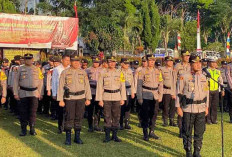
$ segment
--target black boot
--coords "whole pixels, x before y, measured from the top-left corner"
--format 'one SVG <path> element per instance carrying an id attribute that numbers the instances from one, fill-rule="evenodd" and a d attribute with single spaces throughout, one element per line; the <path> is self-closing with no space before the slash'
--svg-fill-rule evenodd
<path id="1" fill-rule="evenodd" d="M 201 151 L 195 151 L 194 149 L 193 157 L 201 157 L 200 152 Z"/>
<path id="2" fill-rule="evenodd" d="M 19 136 L 26 136 L 27 134 L 27 125 L 22 125 L 21 123 L 21 134 L 20 132 Z"/>
<path id="3" fill-rule="evenodd" d="M 148 141 L 149 141 L 148 132 L 147 128 L 143 128 L 143 136 L 144 134 L 143 140 Z"/>
<path id="4" fill-rule="evenodd" d="M 125 122 L 125 129 L 126 129 L 130 130 L 131 128 L 131 126 L 129 124 L 129 119 L 126 119 Z"/>
<path id="5" fill-rule="evenodd" d="M 113 129 L 112 132 L 112 140 L 114 140 L 116 142 L 122 142 L 122 140 L 117 137 L 117 135 L 118 129 Z"/>
<path id="6" fill-rule="evenodd" d="M 102 142 L 107 143 L 111 141 L 110 136 L 110 128 L 105 128 L 105 140 Z"/>
<path id="7" fill-rule="evenodd" d="M 187 151 L 186 149 L 186 157 L 194 157 L 192 155 L 192 151 L 187 150 L 189 151 Z"/>
<path id="8" fill-rule="evenodd" d="M 78 144 L 83 144 L 83 142 L 80 138 L 80 130 L 75 130 L 75 135 L 74 142 Z"/>
<path id="9" fill-rule="evenodd" d="M 172 126 L 176 127 L 177 125 L 175 123 L 173 118 L 171 118 L 170 121 L 169 125 Z"/>
<path id="10" fill-rule="evenodd" d="M 120 130 L 124 130 L 124 127 L 122 122 L 120 125 Z"/>
<path id="11" fill-rule="evenodd" d="M 166 127 L 168 126 L 168 123 L 166 118 L 164 118 L 163 121 L 163 126 Z"/>
<path id="12" fill-rule="evenodd" d="M 149 134 L 149 138 L 150 137 L 154 139 L 158 139 L 157 140 L 161 138 L 155 134 L 153 130 L 150 130 Z"/>
<path id="13" fill-rule="evenodd" d="M 66 130 L 66 136 L 65 145 L 71 145 L 71 130 Z"/>
<path id="14" fill-rule="evenodd" d="M 34 125 L 30 125 L 30 135 L 34 135 L 33 136 L 37 135 L 37 133 L 35 131 Z"/>
<path id="15" fill-rule="evenodd" d="M 94 132 L 94 129 L 92 125 L 90 125 L 88 131 L 89 132 Z"/>
<path id="16" fill-rule="evenodd" d="M 96 126 L 95 125 L 94 130 L 98 132 L 102 132 L 104 130 L 98 126 Z"/>
<path id="17" fill-rule="evenodd" d="M 63 130 L 62 126 L 58 126 L 58 134 L 62 134 Z"/>

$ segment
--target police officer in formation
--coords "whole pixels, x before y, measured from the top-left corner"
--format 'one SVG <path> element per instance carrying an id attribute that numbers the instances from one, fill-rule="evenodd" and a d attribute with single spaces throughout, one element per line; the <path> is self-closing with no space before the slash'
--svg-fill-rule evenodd
<path id="1" fill-rule="evenodd" d="M 47 95 L 47 79 L 48 71 L 49 73 L 50 69 L 53 69 L 54 64 L 53 60 L 54 62 L 54 57 L 52 56 L 50 56 L 48 62 L 48 64 L 44 65 L 42 68 L 42 72 L 44 77 L 43 88 L 44 92 L 44 96 L 42 101 L 41 104 L 42 104 L 41 108 L 41 112 L 46 115 L 49 116 L 49 114 L 51 103 L 52 97 Z"/>
<path id="2" fill-rule="evenodd" d="M 144 140 L 147 141 L 149 140 L 149 137 L 156 139 L 160 139 L 159 138 L 154 132 L 155 127 L 158 114 L 159 107 L 159 103 L 162 101 L 163 93 L 163 80 L 162 76 L 161 71 L 155 68 L 155 57 L 152 55 L 147 55 L 148 67 L 144 68 L 139 72 L 138 77 L 137 96 L 138 102 L 142 105 L 141 110 L 141 117 L 142 123 L 141 123 L 143 130 Z M 149 134 L 148 136 L 148 128 L 150 129 Z"/>
<path id="3" fill-rule="evenodd" d="M 162 115 L 163 119 L 163 126 L 167 126 L 168 124 L 168 117 L 169 119 L 169 125 L 172 126 L 176 126 L 175 121 L 174 123 L 175 111 L 175 107 L 176 91 L 176 87 L 177 75 L 176 71 L 173 66 L 174 61 L 173 57 L 169 56 L 168 56 L 164 58 L 165 62 L 165 66 L 161 68 L 161 70 L 163 78 L 163 98 L 162 103 L 163 111 Z"/>
<path id="4" fill-rule="evenodd" d="M 177 74 L 177 80 L 179 80 L 180 76 L 181 75 L 190 71 L 191 67 L 190 69 L 189 59 L 190 55 L 189 51 L 183 50 L 181 52 L 182 62 L 178 63 L 175 65 L 175 69 Z M 182 138 L 182 119 L 178 114 L 178 121 L 179 133 L 179 137 Z"/>
<path id="5" fill-rule="evenodd" d="M 182 117 L 183 123 L 182 129 L 183 133 L 183 140 L 184 148 L 186 151 L 186 157 L 192 157 L 192 131 L 194 128 L 194 145 L 193 143 L 194 150 L 193 157 L 200 157 L 200 152 L 202 145 L 203 136 L 205 129 L 205 118 L 208 114 L 209 100 L 209 91 L 208 82 L 206 76 L 202 74 L 202 68 L 200 60 L 200 56 L 192 55 L 190 57 L 191 70 L 185 73 L 180 75 L 180 77 L 178 81 L 177 90 L 178 95 L 176 103 L 177 111 L 179 116 Z"/>
<path id="6" fill-rule="evenodd" d="M 88 116 L 87 118 L 89 127 L 88 131 L 90 132 L 97 131 L 101 131 L 103 130 L 99 127 L 100 119 L 100 114 L 102 109 L 103 108 L 98 105 L 98 101 L 95 100 L 96 96 L 96 91 L 98 79 L 100 75 L 101 70 L 103 70 L 100 67 L 100 59 L 96 56 L 95 55 L 92 59 L 93 64 L 90 68 L 86 69 L 86 70 L 88 77 L 90 85 L 92 97 L 91 103 L 87 108 Z"/>
<path id="7" fill-rule="evenodd" d="M 7 88 L 7 80 L 9 73 L 9 69 L 10 71 L 9 66 L 9 60 L 6 58 L 5 57 L 2 61 L 2 64 L 1 69 L 0 69 L 2 73 L 5 73 L 6 77 L 7 78 L 3 81 L 6 81 L 5 86 L 6 84 L 7 91 L 6 95 L 7 94 L 6 98 L 5 96 L 6 100 L 4 104 L 3 102 L 2 105 L 4 105 L 4 109 L 7 110 L 8 110 L 8 106 L 9 94 L 8 95 L 7 93 L 9 93 L 9 91 L 10 93 L 9 88 Z M 2 89 L 1 87 L 0 89 Z"/>
<path id="8" fill-rule="evenodd" d="M 66 55 L 63 55 L 61 60 L 61 64 L 55 68 L 54 68 L 52 76 L 52 96 L 55 102 L 54 101 L 56 108 L 56 112 L 58 120 L 58 133 L 62 133 L 64 129 L 64 112 L 63 107 L 59 106 L 59 101 L 57 99 L 57 95 L 59 87 L 59 82 L 60 76 L 63 70 L 69 68 L 70 62 L 70 56 L 65 54 Z"/>
<path id="9" fill-rule="evenodd" d="M 1 105 L 5 104 L 6 105 L 5 102 L 6 104 L 7 92 L 7 76 L 4 70 L 5 69 L 0 69 L 0 90 L 1 88 L 0 93 L 1 101 Z"/>
<path id="10" fill-rule="evenodd" d="M 65 107 L 65 116 L 64 127 L 66 134 L 66 139 L 65 144 L 67 145 L 71 145 L 71 129 L 74 128 L 75 132 L 74 142 L 78 144 L 83 144 L 83 143 L 80 137 L 80 133 L 82 124 L 82 120 L 84 115 L 85 105 L 90 105 L 91 96 L 91 92 L 88 78 L 87 73 L 83 70 L 81 69 L 80 58 L 76 55 L 72 55 L 71 58 L 71 67 L 68 68 L 62 71 L 59 82 L 58 92 L 57 97 L 57 101 L 59 101 L 59 106 L 61 107 Z"/>
<path id="11" fill-rule="evenodd" d="M 53 56 L 49 58 L 49 63 L 42 68 L 42 73 L 39 68 L 33 65 L 33 54 L 25 54 L 24 59 L 20 56 L 15 56 L 8 71 L 5 65 L 6 59 L 3 59 L 3 64 L 0 74 L 1 91 L 2 95 L 1 100 L 2 105 L 6 100 L 8 94 L 10 98 L 11 109 L 15 112 L 19 109 L 20 116 L 21 132 L 20 136 L 25 136 L 27 133 L 27 125 L 30 125 L 30 135 L 36 135 L 35 128 L 36 111 L 38 107 L 38 101 L 45 94 L 45 99 L 47 103 L 44 107 L 45 113 L 49 114 L 49 110 L 53 120 L 58 119 L 58 133 L 66 132 L 66 136 L 65 145 L 71 145 L 71 129 L 74 128 L 75 132 L 74 142 L 78 144 L 83 143 L 80 137 L 80 133 L 82 126 L 82 121 L 86 105 L 88 114 L 87 118 L 90 132 L 103 130 L 99 127 L 100 119 L 100 115 L 102 108 L 104 113 L 104 125 L 105 137 L 104 142 L 108 142 L 112 140 L 116 142 L 121 142 L 117 134 L 119 129 L 131 129 L 130 122 L 130 112 L 132 103 L 132 99 L 136 98 L 138 103 L 138 118 L 143 130 L 143 139 L 147 142 L 149 138 L 160 139 L 155 133 L 155 129 L 160 103 L 163 110 L 162 112 L 163 126 L 168 126 L 168 119 L 170 126 L 176 126 L 175 119 L 175 112 L 179 113 L 177 119 L 181 137 L 183 136 L 184 149 L 186 150 L 186 156 L 200 156 L 200 152 L 202 145 L 202 141 L 205 128 L 205 123 L 212 124 L 217 124 L 217 107 L 219 104 L 219 92 L 221 95 L 221 103 L 229 109 L 230 121 L 232 124 L 232 95 L 228 92 L 220 89 L 217 83 L 211 79 L 206 79 L 205 74 L 202 70 L 203 67 L 207 68 L 212 77 L 224 85 L 228 90 L 232 90 L 232 64 L 222 61 L 222 67 L 217 70 L 217 65 L 216 60 L 212 60 L 201 59 L 196 55 L 190 55 L 189 51 L 181 50 L 182 61 L 178 60 L 174 62 L 174 58 L 170 56 L 164 57 L 164 66 L 151 54 L 142 57 L 142 62 L 140 67 L 138 67 L 139 61 L 134 61 L 131 68 L 129 58 L 122 57 L 120 68 L 116 68 L 116 58 L 111 56 L 102 61 L 96 56 L 92 57 L 92 66 L 88 68 L 88 60 L 79 58 L 77 55 L 63 55 L 61 61 L 58 56 Z M 192 155 L 192 130 L 194 128 L 194 151 Z M 7 78 L 8 80 L 8 86 L 10 90 L 7 93 Z M 49 97 L 53 98 L 49 103 Z M 112 130 L 112 137 L 109 136 Z"/>
<path id="12" fill-rule="evenodd" d="M 24 57 L 25 61 L 25 65 L 19 67 L 15 73 L 14 77 L 14 81 L 13 88 L 14 98 L 19 101 L 18 106 L 19 104 L 20 121 L 21 127 L 21 131 L 20 136 L 26 136 L 27 132 L 27 125 L 31 126 L 30 127 L 30 134 L 32 135 L 36 135 L 35 129 L 36 113 L 38 106 L 38 100 L 42 98 L 43 92 L 42 93 L 43 81 L 43 77 L 42 73 L 39 68 L 33 65 L 33 55 L 31 54 L 25 54 Z"/>
<path id="13" fill-rule="evenodd" d="M 107 58 L 108 66 L 108 68 L 104 69 L 100 74 L 97 84 L 96 99 L 96 101 L 99 101 L 99 105 L 104 108 L 104 120 L 105 138 L 104 142 L 108 142 L 111 140 L 110 135 L 111 129 L 112 131 L 112 139 L 116 142 L 121 142 L 121 139 L 118 138 L 117 134 L 119 127 L 119 123 L 121 110 L 121 106 L 124 105 L 126 99 L 126 95 L 125 80 L 123 73 L 120 69 L 116 69 L 116 61 L 115 57 L 112 56 Z"/>
<path id="14" fill-rule="evenodd" d="M 126 92 L 127 98 L 124 105 L 121 106 L 121 110 L 120 125 L 120 130 L 127 129 L 131 129 L 131 126 L 129 125 L 130 113 L 132 103 L 132 99 L 136 98 L 135 97 L 135 86 L 134 82 L 133 71 L 130 69 L 129 64 L 129 60 L 126 58 L 121 58 L 121 71 L 123 74 L 125 80 Z M 122 124 L 125 123 L 125 126 Z"/>
<path id="15" fill-rule="evenodd" d="M 210 59 L 209 62 L 209 66 L 208 71 L 213 79 L 210 79 L 209 82 L 209 88 L 210 92 L 209 95 L 209 113 L 207 117 L 207 124 L 217 124 L 217 108 L 219 105 L 219 95 L 220 93 L 223 98 L 225 94 L 225 93 L 224 89 L 220 89 L 220 87 L 218 83 L 213 80 L 219 81 L 220 84 L 223 84 L 223 79 L 222 79 L 220 70 L 216 69 L 217 67 L 217 63 L 215 59 Z M 218 91 L 221 90 L 221 93 Z"/>
<path id="16" fill-rule="evenodd" d="M 8 79 L 7 82 L 8 80 L 9 96 L 11 101 L 10 102 L 10 108 L 11 112 L 15 114 L 15 115 L 19 115 L 18 106 L 18 101 L 14 98 L 13 87 L 15 75 L 17 74 L 18 69 L 21 65 L 22 61 L 20 60 L 22 60 L 22 56 L 18 55 L 16 55 L 15 57 L 14 55 L 14 60 L 10 68 Z"/>
<path id="17" fill-rule="evenodd" d="M 48 70 L 47 75 L 46 85 L 47 95 L 49 98 L 51 102 L 50 110 L 51 114 L 51 120 L 56 120 L 57 118 L 57 108 L 56 104 L 57 106 L 56 99 L 55 101 L 52 97 L 52 77 L 54 68 L 58 67 L 60 64 L 60 58 L 58 56 L 54 56 L 52 57 L 53 67 Z"/>
<path id="18" fill-rule="evenodd" d="M 136 103 L 136 106 L 138 114 L 138 118 L 139 122 L 138 126 L 141 127 L 141 121 L 142 123 L 141 116 L 141 104 L 139 104 L 137 96 L 137 92 L 138 78 L 140 73 L 142 69 L 147 67 L 148 63 L 147 62 L 146 56 L 142 57 L 142 65 L 135 70 L 134 75 L 135 88 L 136 92 L 136 101 L 135 99 Z"/>

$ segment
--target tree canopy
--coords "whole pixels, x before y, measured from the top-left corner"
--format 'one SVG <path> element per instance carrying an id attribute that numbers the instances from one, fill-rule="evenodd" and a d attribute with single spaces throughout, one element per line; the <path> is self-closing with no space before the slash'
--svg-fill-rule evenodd
<path id="1" fill-rule="evenodd" d="M 131 51 L 134 53 L 138 53 L 145 49 L 154 52 L 157 47 L 170 48 L 175 48 L 177 40 L 177 33 L 180 33 L 182 37 L 182 48 L 187 49 L 194 52 L 196 48 L 196 29 L 197 11 L 200 10 L 201 22 L 201 33 L 203 50 L 216 42 L 220 44 L 221 42 L 225 49 L 226 43 L 227 33 L 231 31 L 232 21 L 231 12 L 232 14 L 232 0 L 77 0 L 78 15 L 80 24 L 80 36 L 82 36 L 88 48 L 94 52 L 103 51 L 111 52 L 116 50 Z M 75 13 L 73 7 L 75 0 L 41 0 L 37 5 L 37 14 L 59 16 L 75 17 Z M 13 13 L 19 12 L 20 2 L 19 0 L 0 0 L 0 12 Z"/>

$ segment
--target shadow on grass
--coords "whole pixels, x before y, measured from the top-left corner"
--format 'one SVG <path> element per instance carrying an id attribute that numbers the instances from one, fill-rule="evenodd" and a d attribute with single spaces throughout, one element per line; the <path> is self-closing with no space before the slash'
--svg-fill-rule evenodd
<path id="1" fill-rule="evenodd" d="M 1 122 L 5 124 L 0 126 L 0 127 L 5 130 L 20 141 L 25 144 L 35 152 L 43 156 L 90 156 L 97 156 L 106 157 L 110 156 L 114 157 L 119 156 L 148 156 L 163 157 L 162 153 L 165 152 L 171 156 L 177 156 L 178 153 L 180 157 L 180 153 L 173 149 L 153 141 L 147 142 L 143 141 L 141 134 L 131 133 L 127 134 L 125 131 L 122 136 L 123 142 L 119 144 L 120 143 L 111 142 L 106 144 L 101 141 L 104 139 L 104 133 L 87 133 L 87 124 L 85 120 L 83 127 L 81 135 L 84 145 L 77 145 L 72 142 L 72 146 L 64 146 L 65 134 L 58 135 L 57 132 L 57 122 L 49 120 L 49 119 L 39 115 L 37 118 L 36 130 L 38 134 L 37 136 L 32 136 L 28 135 L 25 137 L 19 137 L 20 127 L 18 119 L 12 116 L 6 111 L 1 111 L 2 116 L 7 117 L 7 120 Z M 72 133 L 72 141 L 74 136 Z M 154 147 L 151 145 L 157 145 Z"/>
<path id="2" fill-rule="evenodd" d="M 172 148 L 166 146 L 162 144 L 159 143 L 162 143 L 162 140 L 155 140 L 150 138 L 149 143 L 148 141 L 144 141 L 142 138 L 144 137 L 140 135 L 142 134 L 140 134 L 133 132 L 128 132 L 128 133 L 121 136 L 125 138 L 125 139 L 134 141 L 134 142 L 138 143 L 147 147 L 152 147 L 152 149 L 154 149 L 159 152 L 164 152 L 172 156 L 181 157 L 179 156 L 184 156 L 184 154 Z"/>
<path id="3" fill-rule="evenodd" d="M 157 117 L 156 128 L 154 128 L 158 131 L 162 132 L 167 133 L 176 137 L 180 136 L 179 135 L 178 133 L 171 131 L 169 129 L 165 129 L 168 128 L 172 126 L 164 127 L 160 126 L 163 124 L 157 121 L 160 121 L 162 119 L 161 116 L 159 116 Z M 130 124 L 137 126 L 139 124 L 134 121 L 138 121 L 137 115 L 135 116 L 134 114 L 132 117 L 131 115 L 131 120 Z M 178 130 L 178 127 L 172 127 L 175 128 Z"/>

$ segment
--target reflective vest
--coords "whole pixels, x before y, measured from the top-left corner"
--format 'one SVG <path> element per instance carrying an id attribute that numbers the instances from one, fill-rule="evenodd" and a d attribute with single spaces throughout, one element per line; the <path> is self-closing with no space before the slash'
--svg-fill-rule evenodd
<path id="1" fill-rule="evenodd" d="M 208 70 L 211 75 L 211 77 L 215 80 L 210 79 L 209 83 L 210 87 L 209 85 L 210 91 L 215 91 L 219 89 L 219 87 L 218 83 L 214 81 L 214 80 L 218 81 L 221 74 L 221 72 L 219 70 L 215 69 L 213 70 L 209 68 Z"/>

